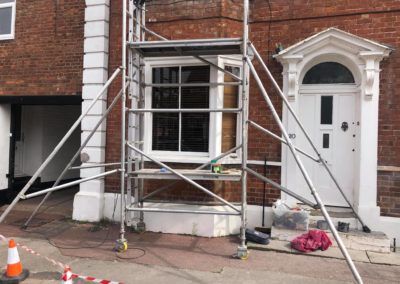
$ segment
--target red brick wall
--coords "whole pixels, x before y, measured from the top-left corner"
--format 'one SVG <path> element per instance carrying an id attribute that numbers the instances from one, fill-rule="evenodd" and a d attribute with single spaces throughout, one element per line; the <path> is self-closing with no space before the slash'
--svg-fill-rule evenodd
<path id="1" fill-rule="evenodd" d="M 109 76 L 121 65 L 121 38 L 122 30 L 121 15 L 122 9 L 121 7 L 122 1 L 110 1 L 110 31 L 109 64 Z M 120 128 L 121 130 L 121 105 L 119 100 L 111 113 L 107 116 L 106 151 L 106 162 L 115 161 L 113 162 L 120 161 L 121 137 Z M 120 188 L 120 182 L 119 175 L 106 177 L 106 190 L 119 192 Z M 121 88 L 121 83 L 120 76 L 118 76 L 115 81 L 110 87 L 107 100 L 108 100 L 109 105 Z"/>
<path id="2" fill-rule="evenodd" d="M 79 0 L 61 0 L 57 1 L 49 0 L 17 0 L 16 9 L 15 40 L 0 41 L 0 95 L 13 95 L 17 96 L 28 95 L 73 95 L 81 92 L 82 82 L 83 52 L 84 20 L 85 1 Z"/>
<path id="3" fill-rule="evenodd" d="M 251 4 L 251 39 L 265 60 L 281 85 L 282 66 L 269 57 L 274 53 L 275 43 L 282 43 L 285 48 L 329 27 L 335 27 L 354 34 L 392 46 L 396 49 L 400 48 L 400 1 L 381 1 L 371 0 L 367 1 L 331 0 L 324 1 L 318 0 L 305 1 L 299 0 L 271 0 L 271 14 L 266 0 L 253 0 Z M 184 1 L 166 1 L 155 0 L 148 1 L 147 26 L 169 39 L 224 37 L 236 37 L 241 35 L 242 1 L 230 0 L 210 1 L 206 0 Z M 395 50 L 390 58 L 382 63 L 379 126 L 379 165 L 400 166 L 400 101 L 400 81 L 395 81 L 400 75 L 400 57 Z M 251 128 L 250 134 L 249 149 L 250 159 L 263 160 L 265 156 L 270 161 L 280 161 L 280 145 Z M 268 128 L 279 133 L 252 79 L 250 94 L 250 115 L 251 119 Z M 120 8 L 118 3 L 112 3 L 111 56 L 110 64 L 115 67 L 120 64 L 119 25 Z M 393 210 L 399 203 L 382 202 L 394 192 L 394 187 L 383 189 L 380 174 L 379 193 L 380 203 L 383 215 L 400 216 Z M 248 195 L 250 204 L 261 204 L 263 184 L 250 178 Z M 107 159 L 111 161 L 118 159 L 119 145 L 112 137 L 118 137 L 118 128 L 114 128 L 112 134 L 108 133 L 107 146 L 112 147 L 112 152 L 107 151 Z M 267 83 L 268 89 L 278 111 L 281 111 L 281 105 L 276 95 Z M 274 179 L 280 181 L 280 168 L 268 168 L 269 173 Z M 275 190 L 268 190 L 269 203 L 280 194 Z M 119 127 L 118 116 L 110 121 L 109 128 Z M 118 184 L 107 183 L 108 189 L 118 189 Z M 394 173 L 388 175 L 394 177 Z"/>
<path id="4" fill-rule="evenodd" d="M 400 217 L 400 172 L 382 172 L 378 171 L 378 204 L 381 208 L 381 215 L 387 216 L 391 216 Z"/>
<path id="5" fill-rule="evenodd" d="M 379 113 L 378 164 L 382 166 L 400 166 L 400 119 L 400 105 L 399 88 L 400 82 L 396 79 L 400 74 L 400 56 L 397 51 L 400 46 L 400 2 L 396 1 L 308 1 L 306 5 L 301 1 L 271 1 L 272 11 L 272 18 L 269 22 L 269 10 L 265 0 L 254 0 L 253 5 L 253 13 L 252 18 L 254 22 L 251 35 L 257 48 L 263 52 L 264 58 L 267 58 L 268 34 L 268 26 L 271 25 L 270 42 L 271 49 L 280 42 L 287 47 L 311 35 L 330 27 L 335 27 L 359 36 L 393 47 L 395 50 L 390 57 L 381 63 L 380 102 Z M 399 217 L 398 207 L 400 200 L 397 195 L 399 186 L 397 179 L 398 173 L 386 173 L 378 172 L 378 204 L 382 210 L 382 215 Z M 271 61 L 270 67 L 276 70 L 275 73 L 278 77 L 280 68 L 277 63 Z"/>

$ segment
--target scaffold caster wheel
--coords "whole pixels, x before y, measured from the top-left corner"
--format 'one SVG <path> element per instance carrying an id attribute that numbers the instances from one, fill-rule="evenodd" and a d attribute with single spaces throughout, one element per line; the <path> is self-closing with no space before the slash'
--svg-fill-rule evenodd
<path id="1" fill-rule="evenodd" d="M 239 259 L 243 260 L 247 260 L 249 256 L 249 252 L 246 246 L 239 246 L 237 250 L 237 255 L 235 256 Z"/>
<path id="2" fill-rule="evenodd" d="M 115 247 L 114 245 L 113 251 L 120 252 L 124 252 L 128 250 L 128 245 L 127 240 L 123 239 L 120 239 L 115 242 Z"/>

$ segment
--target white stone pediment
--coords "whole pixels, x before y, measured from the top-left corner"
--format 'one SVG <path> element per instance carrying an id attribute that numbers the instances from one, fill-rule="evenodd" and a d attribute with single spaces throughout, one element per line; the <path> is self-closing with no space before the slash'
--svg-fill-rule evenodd
<path id="1" fill-rule="evenodd" d="M 301 41 L 283 50 L 274 56 L 279 61 L 287 56 L 300 55 L 304 56 L 318 49 L 328 46 L 334 46 L 339 49 L 346 50 L 351 53 L 356 54 L 360 53 L 362 51 L 371 51 L 380 53 L 384 57 L 389 55 L 392 50 L 392 48 L 376 42 L 345 32 L 336 28 L 330 28 L 323 31 Z"/>
<path id="2" fill-rule="evenodd" d="M 295 100 L 298 92 L 299 86 L 305 73 L 313 66 L 319 63 L 331 61 L 339 63 L 347 67 L 353 74 L 357 86 L 361 86 L 365 99 L 371 99 L 374 95 L 378 95 L 377 91 L 374 87 L 377 81 L 379 73 L 379 62 L 390 54 L 392 48 L 376 42 L 343 31 L 336 28 L 330 28 L 305 39 L 283 50 L 274 56 L 283 66 L 284 86 L 287 97 L 291 100 Z"/>

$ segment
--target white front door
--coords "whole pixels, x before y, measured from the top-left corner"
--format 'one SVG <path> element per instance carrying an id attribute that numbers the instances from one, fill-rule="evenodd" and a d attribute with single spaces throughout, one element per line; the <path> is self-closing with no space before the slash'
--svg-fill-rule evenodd
<path id="1" fill-rule="evenodd" d="M 356 138 L 357 127 L 355 101 L 356 103 L 356 94 L 352 93 L 325 93 L 311 92 L 309 93 L 301 93 L 299 99 L 299 113 L 300 119 L 314 143 L 326 161 L 329 167 L 337 179 L 349 201 L 353 204 L 354 174 L 354 160 L 356 148 Z M 304 157 L 302 160 L 322 200 L 326 205 L 339 206 L 348 206 L 336 187 L 329 175 L 322 165 Z M 296 191 L 310 200 L 314 201 L 309 189 L 305 182 L 301 172 L 297 171 L 296 179 L 298 187 Z M 304 135 L 299 133 L 294 140 L 295 145 L 309 153 L 313 153 L 312 148 L 306 140 Z"/>

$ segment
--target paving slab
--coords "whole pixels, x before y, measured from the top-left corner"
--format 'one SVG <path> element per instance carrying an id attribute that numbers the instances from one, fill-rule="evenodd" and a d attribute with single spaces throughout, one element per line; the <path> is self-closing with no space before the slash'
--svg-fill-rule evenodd
<path id="1" fill-rule="evenodd" d="M 380 232 L 375 232 L 367 233 L 360 231 L 354 230 L 350 230 L 348 233 L 338 232 L 346 248 L 354 250 L 365 251 L 373 251 L 381 253 L 390 253 L 390 240 L 384 233 Z M 277 228 L 272 226 L 271 234 L 271 238 L 282 241 L 291 241 L 295 238 L 307 232 L 304 231 Z M 333 247 L 338 247 L 337 243 L 330 231 L 324 231 L 327 233 L 333 244 Z"/>
<path id="2" fill-rule="evenodd" d="M 395 253 L 385 254 L 373 252 L 369 252 L 368 250 L 367 254 L 369 258 L 371 263 L 378 264 L 395 265 L 400 266 L 400 253 Z"/>
<path id="3" fill-rule="evenodd" d="M 331 258 L 344 259 L 344 258 L 339 248 L 335 247 L 331 247 L 327 250 L 323 251 L 319 250 L 305 254 L 305 253 L 292 249 L 289 242 L 276 240 L 271 240 L 270 245 L 264 245 L 252 243 L 248 242 L 248 247 L 252 249 L 265 250 L 271 250 L 285 253 L 298 254 L 310 256 L 315 256 Z M 348 251 L 354 262 L 355 261 L 369 263 L 370 261 L 365 251 L 349 250 Z"/>

